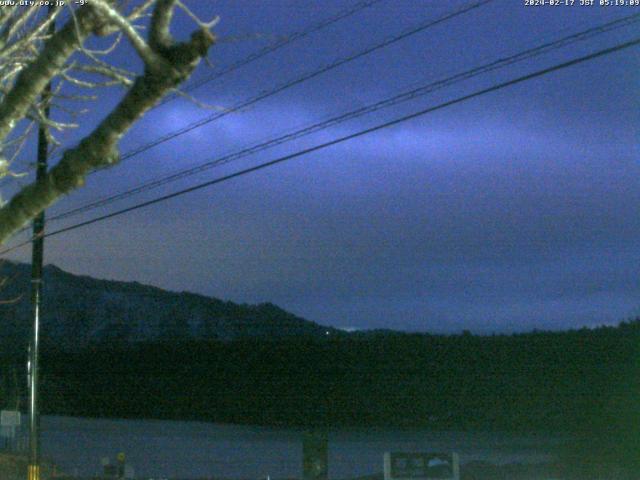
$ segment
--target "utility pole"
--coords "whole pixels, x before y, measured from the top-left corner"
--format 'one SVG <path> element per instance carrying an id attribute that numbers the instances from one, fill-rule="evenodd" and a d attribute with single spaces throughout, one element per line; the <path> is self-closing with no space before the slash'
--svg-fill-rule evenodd
<path id="1" fill-rule="evenodd" d="M 43 211 L 33 220 L 33 232 L 31 286 L 32 316 L 33 322 L 33 334 L 29 358 L 30 373 L 29 380 L 29 449 L 28 480 L 40 480 L 39 437 L 39 421 L 38 398 L 40 323 L 40 318 L 42 299 L 42 277 L 44 250 L 44 242 L 45 212 Z M 36 182 L 42 182 L 47 172 L 48 148 L 48 141 L 46 131 L 47 126 L 40 122 L 38 133 Z M 45 87 L 41 96 L 41 100 L 44 106 L 44 117 L 49 119 L 50 109 L 49 105 L 52 89 L 50 82 Z M 55 31 L 55 20 L 49 25 L 48 32 L 51 36 Z M 55 8 L 52 1 L 48 10 L 48 15 L 54 15 Z"/>

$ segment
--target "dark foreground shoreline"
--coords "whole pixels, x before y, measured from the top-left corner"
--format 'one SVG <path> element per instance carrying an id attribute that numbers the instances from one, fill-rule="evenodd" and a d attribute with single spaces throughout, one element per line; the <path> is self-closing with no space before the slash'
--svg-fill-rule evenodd
<path id="1" fill-rule="evenodd" d="M 602 480 L 626 480 L 630 478 L 621 473 L 610 472 L 609 475 L 581 473 L 569 471 L 558 462 L 543 462 L 531 463 L 515 462 L 503 464 L 495 464 L 483 461 L 472 461 L 461 464 L 460 471 L 461 480 L 574 480 L 587 480 L 592 478 Z M 25 480 L 27 471 L 27 457 L 23 455 L 0 453 L 0 479 L 5 480 Z M 58 468 L 49 459 L 43 459 L 42 464 L 41 480 L 114 480 L 101 476 L 80 477 L 67 475 Z M 267 480 L 263 478 L 244 478 L 209 476 L 210 477 L 186 478 L 168 478 L 162 480 Z M 380 473 L 340 479 L 341 480 L 384 480 L 384 475 Z M 271 477 L 270 480 L 301 480 L 296 477 L 284 478 Z M 136 477 L 136 480 L 153 480 L 145 477 Z"/>
<path id="2" fill-rule="evenodd" d="M 534 464 L 512 463 L 504 465 L 497 465 L 484 462 L 471 462 L 461 465 L 461 480 L 523 480 L 565 478 L 558 475 L 558 466 L 551 463 L 538 463 Z M 20 455 L 0 454 L 0 479 L 5 480 L 25 480 L 27 471 L 27 457 Z M 81 477 L 69 476 L 59 471 L 51 461 L 43 461 L 41 480 L 113 480 L 95 476 L 89 477 Z M 211 476 L 202 478 L 168 478 L 165 480 L 266 480 L 253 478 L 243 479 Z M 385 476 L 381 473 L 339 480 L 383 480 Z M 296 478 L 272 478 L 269 480 L 300 480 Z M 136 477 L 136 480 L 152 480 L 142 477 Z"/>

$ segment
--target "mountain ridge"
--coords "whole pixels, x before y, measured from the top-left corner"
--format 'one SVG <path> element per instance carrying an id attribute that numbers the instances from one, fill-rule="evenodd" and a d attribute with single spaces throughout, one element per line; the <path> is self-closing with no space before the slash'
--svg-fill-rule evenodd
<path id="1" fill-rule="evenodd" d="M 136 282 L 97 279 L 86 275 L 75 275 L 49 263 L 44 269 L 42 328 L 47 340 L 64 347 L 82 348 L 92 343 L 115 342 L 133 343 L 155 341 L 204 340 L 206 339 L 228 341 L 245 338 L 319 337 L 343 332 L 332 327 L 323 326 L 295 315 L 269 302 L 251 305 L 237 303 L 186 291 L 174 292 Z M 0 340 L 27 342 L 31 323 L 31 309 L 29 297 L 30 265 L 6 261 L 0 265 L 0 277 L 9 279 L 0 293 L 0 297 L 17 300 L 0 305 Z"/>

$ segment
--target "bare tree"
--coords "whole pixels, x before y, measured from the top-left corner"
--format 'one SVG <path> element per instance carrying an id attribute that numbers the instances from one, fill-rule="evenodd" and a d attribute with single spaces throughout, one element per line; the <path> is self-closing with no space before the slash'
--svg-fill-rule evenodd
<path id="1" fill-rule="evenodd" d="M 0 207 L 0 243 L 26 224 L 40 212 L 71 191 L 83 185 L 86 175 L 93 170 L 114 165 L 119 161 L 118 145 L 121 138 L 136 122 L 166 94 L 177 89 L 190 75 L 215 41 L 211 29 L 217 21 L 203 22 L 180 0 L 144 0 L 134 7 L 126 1 L 106 0 L 92 0 L 81 6 L 71 7 L 69 2 L 47 14 L 47 9 L 40 6 L 6 6 L 0 8 L 0 176 L 12 175 L 11 161 L 19 152 L 33 124 L 44 123 L 48 128 L 50 141 L 56 142 L 55 133 L 73 127 L 73 123 L 57 122 L 46 118 L 44 111 L 49 101 L 57 102 L 65 98 L 63 85 L 89 89 L 117 85 L 126 89 L 121 100 L 92 131 L 74 147 L 63 151 L 60 161 L 47 173 L 43 180 L 26 186 Z M 116 66 L 107 60 L 122 38 L 127 40 L 142 61 L 143 71 L 137 74 Z M 196 28 L 187 42 L 174 41 L 170 28 L 176 8 L 185 13 L 194 21 Z M 101 50 L 91 49 L 85 46 L 91 37 L 112 39 L 108 47 Z M 53 33 L 47 33 L 49 24 L 57 17 L 61 26 Z M 42 97 L 51 81 L 56 82 L 51 95 Z M 78 94 L 72 100 L 84 98 Z"/>

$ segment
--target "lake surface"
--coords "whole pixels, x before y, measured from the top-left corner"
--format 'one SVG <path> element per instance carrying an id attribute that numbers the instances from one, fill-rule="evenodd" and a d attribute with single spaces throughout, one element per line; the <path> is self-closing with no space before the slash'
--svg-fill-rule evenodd
<path id="1" fill-rule="evenodd" d="M 110 457 L 113 462 L 118 452 L 125 452 L 129 463 L 134 467 L 136 476 L 163 478 L 194 478 L 213 477 L 264 478 L 301 477 L 302 467 L 301 430 L 229 425 L 198 422 L 90 419 L 44 415 L 41 420 L 41 447 L 43 455 L 54 460 L 65 472 L 85 476 L 97 475 L 101 470 L 101 458 Z M 329 432 L 329 477 L 337 479 L 381 472 L 383 453 L 387 451 L 411 451 L 458 452 L 462 463 L 478 459 L 494 463 L 524 462 L 533 463 L 553 459 L 563 439 L 539 435 L 514 435 L 490 433 L 428 432 L 405 431 L 397 429 L 355 430 L 333 430 Z"/>

